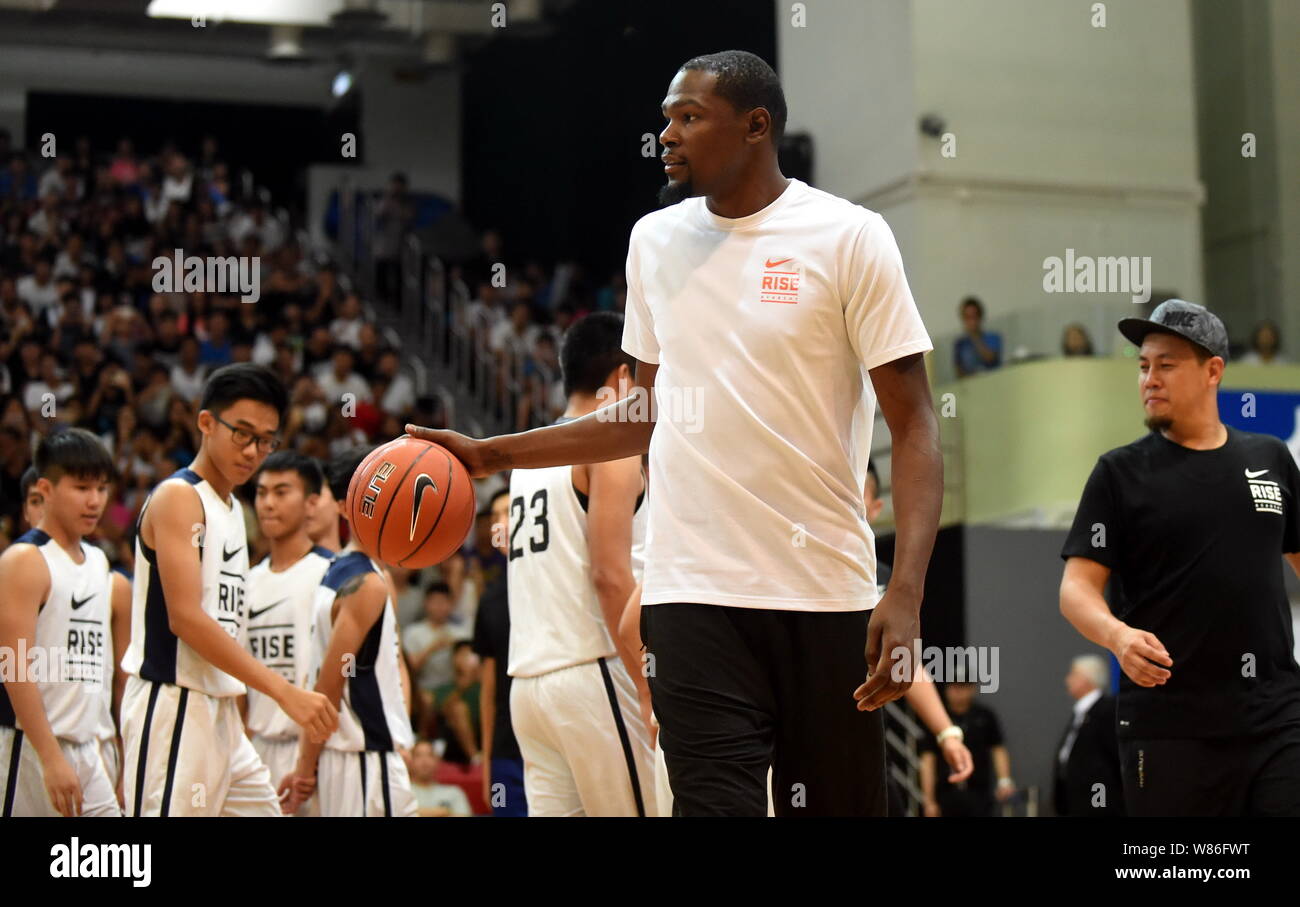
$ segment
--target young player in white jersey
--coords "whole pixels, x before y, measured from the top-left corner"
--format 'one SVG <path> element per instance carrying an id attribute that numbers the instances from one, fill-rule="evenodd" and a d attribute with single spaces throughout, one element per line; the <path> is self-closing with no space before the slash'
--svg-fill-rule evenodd
<path id="1" fill-rule="evenodd" d="M 259 661 L 299 687 L 308 688 L 311 684 L 312 619 L 315 594 L 335 553 L 312 542 L 308 534 L 308 515 L 318 507 L 324 472 L 316 460 L 287 450 L 270 454 L 259 471 L 256 479 L 255 510 L 261 532 L 270 542 L 270 555 L 249 571 L 247 639 L 250 651 Z M 276 782 L 294 769 L 298 755 L 300 728 L 270 697 L 251 689 L 246 698 L 245 720 L 254 748 Z M 314 798 L 294 813 L 300 816 L 317 814 Z"/>
<path id="2" fill-rule="evenodd" d="M 618 621 L 640 574 L 646 485 L 639 456 L 592 465 L 513 471 L 510 482 L 510 528 L 507 542 L 510 633 L 511 718 L 524 763 L 524 783 L 530 816 L 642 816 L 654 814 L 653 760 L 648 728 L 649 695 L 637 652 L 623 645 L 618 635 Z M 576 322 L 564 336 L 561 360 L 568 405 L 564 419 L 580 418 L 631 388 L 630 359 L 621 351 L 622 317 L 602 311 Z"/>
<path id="3" fill-rule="evenodd" d="M 340 534 L 341 504 L 334 496 L 327 481 L 322 483 L 316 506 L 309 509 L 306 520 L 308 536 L 314 544 L 334 552 L 340 551 L 343 546 Z M 321 460 L 313 458 L 324 475 L 326 466 Z"/>
<path id="4" fill-rule="evenodd" d="M 114 594 L 105 651 L 111 653 L 111 661 L 106 661 L 103 693 L 110 709 L 103 715 L 96 735 L 106 772 L 117 794 L 119 805 L 123 803 L 121 784 L 121 743 L 118 731 L 118 719 L 125 676 L 119 667 L 129 642 L 131 612 L 130 581 L 125 575 L 114 571 L 115 584 L 118 576 L 125 585 L 120 596 Z M 23 505 L 23 524 L 26 529 L 35 528 L 44 516 L 44 497 L 37 485 L 38 473 L 33 465 L 25 471 L 21 481 Z"/>
<path id="5" fill-rule="evenodd" d="M 0 816 L 114 816 L 121 815 L 114 785 L 101 755 L 98 736 L 104 727 L 112 727 L 109 672 L 113 654 L 109 635 L 113 603 L 130 597 L 126 578 L 111 572 L 104 552 L 82 540 L 95 528 L 108 502 L 107 490 L 115 472 L 110 454 L 90 432 L 69 428 L 41 440 L 34 457 L 38 477 L 33 487 L 42 496 L 42 507 L 29 513 L 37 522 L 0 556 L 0 647 L 11 654 L 0 684 Z"/>
<path id="6" fill-rule="evenodd" d="M 131 641 L 122 667 L 128 673 L 122 707 L 126 807 L 129 815 L 280 815 L 280 808 L 270 776 L 244 732 L 236 699 L 250 687 L 270 697 L 309 734 L 323 741 L 337 726 L 337 713 L 323 696 L 300 688 L 253 657 L 243 642 L 248 551 L 241 503 L 231 491 L 248 480 L 275 446 L 288 396 L 279 380 L 265 367 L 241 363 L 217 369 L 205 383 L 197 422 L 203 438 L 195 461 L 158 485 L 146 501 L 138 521 Z"/>
<path id="7" fill-rule="evenodd" d="M 385 571 L 352 541 L 335 557 L 318 588 L 314 605 L 312 647 L 316 690 L 339 708 L 339 728 L 324 744 L 303 738 L 294 772 L 283 779 L 279 789 L 286 797 L 286 811 L 293 810 L 315 789 L 322 816 L 417 816 L 418 807 L 411 791 L 408 770 L 399 750 L 409 750 L 414 742 L 403 681 L 396 616 Z M 326 471 L 335 500 L 345 500 L 350 479 L 370 449 L 365 447 L 333 458 Z"/>

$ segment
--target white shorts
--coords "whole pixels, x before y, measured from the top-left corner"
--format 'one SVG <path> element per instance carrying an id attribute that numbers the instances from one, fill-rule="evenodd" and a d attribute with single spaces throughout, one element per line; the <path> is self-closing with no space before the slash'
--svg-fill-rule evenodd
<path id="1" fill-rule="evenodd" d="M 254 749 L 269 771 L 272 786 L 278 789 L 280 784 L 296 767 L 299 751 L 299 740 L 290 738 L 284 739 L 273 739 L 254 734 L 251 739 Z M 320 815 L 318 797 L 314 794 L 294 815 L 300 817 L 314 817 Z"/>
<path id="2" fill-rule="evenodd" d="M 319 803 L 320 815 L 328 817 L 418 817 L 418 807 L 410 786 L 409 775 L 404 761 L 398 752 L 326 750 L 321 751 L 318 764 L 316 792 Z"/>
<path id="3" fill-rule="evenodd" d="M 124 762 L 126 814 L 136 816 L 282 816 L 270 775 L 245 734 L 235 697 L 214 697 L 185 687 L 148 681 L 129 675 L 121 707 Z"/>
<path id="4" fill-rule="evenodd" d="M 115 791 L 120 780 L 120 755 L 116 737 L 107 739 L 102 739 L 98 741 L 99 752 L 107 775 Z"/>
<path id="5" fill-rule="evenodd" d="M 0 816 L 59 816 L 45 789 L 45 769 L 40 757 L 23 732 L 12 727 L 0 727 Z M 117 806 L 117 793 L 104 770 L 103 760 L 99 756 L 99 740 L 92 740 L 86 743 L 71 743 L 60 739 L 59 745 L 81 784 L 81 816 L 121 816 L 123 811 Z"/>
<path id="6" fill-rule="evenodd" d="M 511 689 L 511 720 L 524 763 L 524 783 L 530 816 L 652 816 L 657 815 L 653 760 L 648 731 L 641 718 L 635 685 L 619 658 L 604 658 L 531 677 L 514 678 Z"/>

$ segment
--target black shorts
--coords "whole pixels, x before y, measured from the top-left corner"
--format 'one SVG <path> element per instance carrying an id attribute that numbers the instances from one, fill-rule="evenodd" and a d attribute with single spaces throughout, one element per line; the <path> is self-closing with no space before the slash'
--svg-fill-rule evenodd
<path id="1" fill-rule="evenodd" d="M 1247 737 L 1159 739 L 1119 739 L 1126 808 L 1130 816 L 1300 816 L 1300 725 L 1294 725 L 1263 735 Z"/>
<path id="2" fill-rule="evenodd" d="M 866 678 L 865 645 L 870 612 L 799 612 L 698 604 L 655 604 L 642 607 L 640 630 L 650 656 L 648 679 L 674 801 L 674 816 L 765 816 L 767 812 L 767 770 L 771 766 L 774 810 L 777 816 L 885 816 L 887 810 L 882 714 L 858 711 L 852 693 Z"/>

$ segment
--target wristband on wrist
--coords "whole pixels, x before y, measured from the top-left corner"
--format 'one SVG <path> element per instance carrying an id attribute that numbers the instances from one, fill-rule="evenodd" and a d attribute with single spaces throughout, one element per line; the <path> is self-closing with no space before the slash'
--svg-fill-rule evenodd
<path id="1" fill-rule="evenodd" d="M 935 738 L 940 746 L 948 739 L 955 738 L 960 742 L 964 741 L 964 733 L 962 729 L 955 725 L 950 725 L 938 734 Z"/>
<path id="2" fill-rule="evenodd" d="M 1014 782 L 1012 778 L 1008 777 L 1003 777 L 998 779 L 997 784 L 999 788 L 1014 788 Z"/>

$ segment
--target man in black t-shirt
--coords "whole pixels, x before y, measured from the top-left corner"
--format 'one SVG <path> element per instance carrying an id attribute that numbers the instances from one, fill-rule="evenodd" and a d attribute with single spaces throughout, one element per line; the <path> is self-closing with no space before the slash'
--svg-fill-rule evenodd
<path id="1" fill-rule="evenodd" d="M 973 762 L 973 769 L 968 778 L 956 783 L 937 767 L 942 748 L 937 739 L 928 735 L 922 741 L 922 782 L 925 798 L 925 815 L 930 816 L 957 817 L 993 816 L 998 804 L 1011 796 L 1015 789 L 1010 773 L 1010 759 L 996 714 L 990 709 L 975 702 L 977 684 L 959 679 L 945 685 L 943 693 L 944 704 L 954 726 L 961 729 L 965 745 Z"/>
<path id="2" fill-rule="evenodd" d="M 1300 574 L 1300 469 L 1281 440 L 1225 427 L 1218 417 L 1217 396 L 1227 356 L 1227 337 L 1221 321 L 1204 307 L 1180 300 L 1162 302 L 1149 320 L 1126 318 L 1118 325 L 1124 336 L 1139 346 L 1140 387 L 1149 435 L 1100 457 L 1087 483 L 1061 557 L 1067 559 L 1060 593 L 1062 613 L 1085 637 L 1112 650 L 1124 671 L 1116 711 L 1125 800 L 1129 815 L 1300 815 L 1300 668 L 1293 657 L 1294 639 L 1279 554 Z M 1113 577 L 1111 606 L 1101 593 Z"/>
<path id="3" fill-rule="evenodd" d="M 495 817 L 522 817 L 528 815 L 523 776 L 523 760 L 511 725 L 510 706 L 511 679 L 507 671 L 510 629 L 506 573 L 503 569 L 488 583 L 480 597 L 474 628 L 473 648 L 483 660 L 481 705 L 480 710 L 482 748 L 484 756 L 484 796 Z M 491 499 L 492 543 L 505 555 L 509 514 L 509 487 L 498 490 Z"/>

